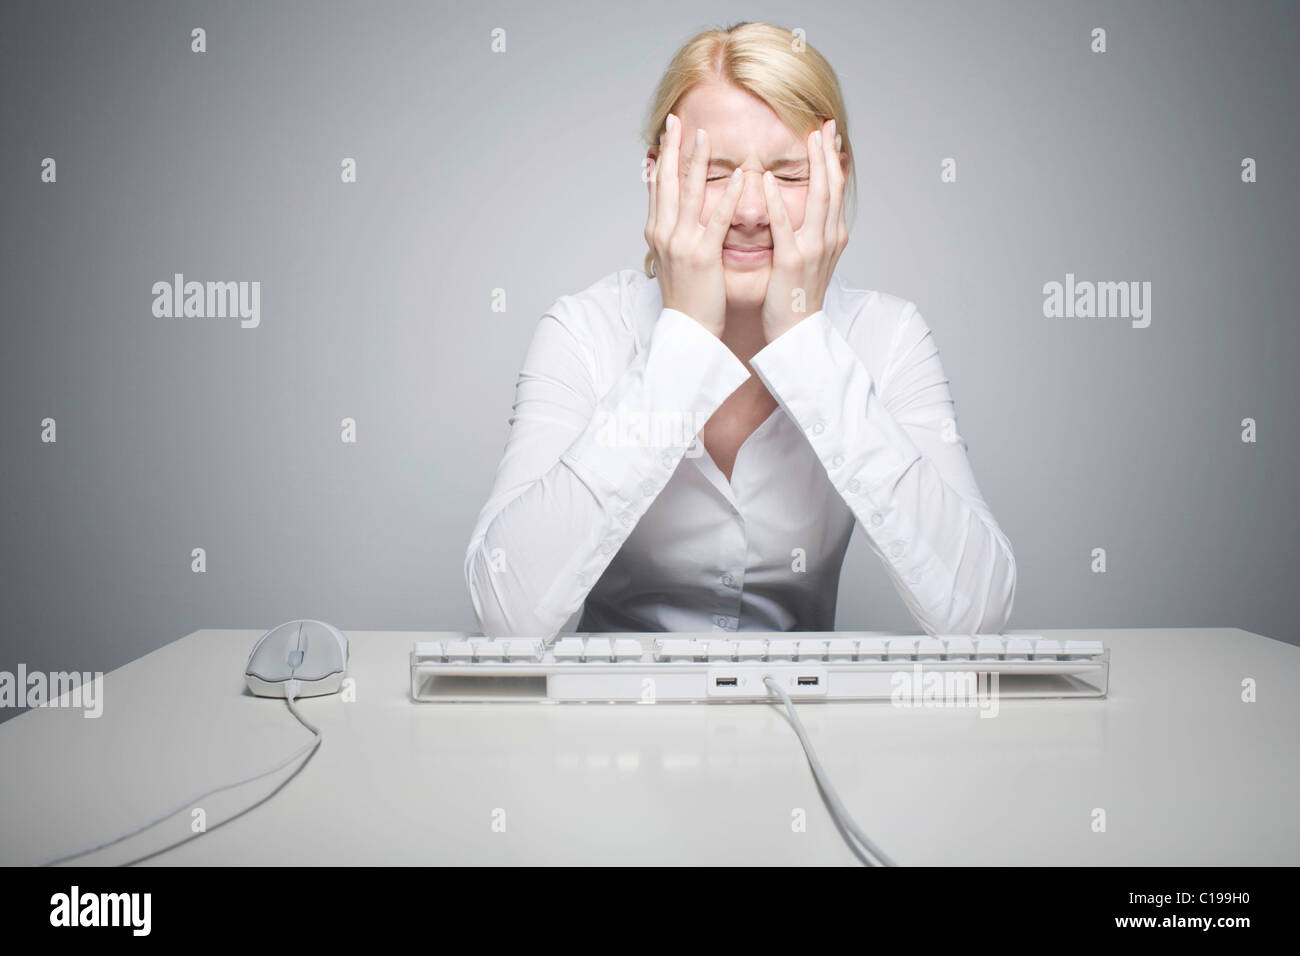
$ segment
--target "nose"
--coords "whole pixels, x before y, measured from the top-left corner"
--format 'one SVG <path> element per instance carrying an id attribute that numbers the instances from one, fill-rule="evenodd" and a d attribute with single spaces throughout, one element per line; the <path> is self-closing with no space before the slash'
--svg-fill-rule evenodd
<path id="1" fill-rule="evenodd" d="M 733 219 L 733 224 L 749 227 L 762 227 L 767 225 L 767 207 L 763 188 L 762 171 L 745 169 L 743 173 L 743 182 L 741 195 L 738 201 Z"/>

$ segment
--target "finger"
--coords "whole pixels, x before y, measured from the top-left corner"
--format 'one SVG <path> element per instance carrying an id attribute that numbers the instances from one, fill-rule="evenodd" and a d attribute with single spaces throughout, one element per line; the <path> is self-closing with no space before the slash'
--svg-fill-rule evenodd
<path id="1" fill-rule="evenodd" d="M 657 225 L 671 229 L 677 220 L 678 198 L 678 150 L 680 138 L 680 120 L 670 112 L 666 121 L 665 142 L 660 158 L 657 187 L 659 200 L 657 215 Z"/>
<path id="2" fill-rule="evenodd" d="M 659 173 L 660 160 L 662 155 L 662 136 L 660 142 L 660 148 L 653 161 L 651 170 L 647 180 L 649 201 L 649 207 L 647 216 L 646 231 L 648 239 L 653 236 L 657 215 L 657 177 Z"/>
<path id="3" fill-rule="evenodd" d="M 824 236 L 829 206 L 829 200 L 823 130 L 819 128 L 810 134 L 806 143 L 808 155 L 810 180 L 801 232 L 805 235 Z"/>
<path id="4" fill-rule="evenodd" d="M 829 121 L 829 127 L 824 133 L 824 148 L 826 152 L 826 166 L 829 190 L 829 207 L 830 213 L 827 218 L 825 235 L 828 245 L 835 245 L 844 226 L 844 199 L 845 177 L 841 167 L 839 146 L 840 138 L 837 132 L 835 119 Z"/>
<path id="5" fill-rule="evenodd" d="M 678 213 L 677 228 L 697 230 L 700 224 L 709 154 L 708 136 L 704 128 L 696 128 L 694 135 L 690 154 L 687 160 L 685 183 L 682 189 Z"/>
<path id="6" fill-rule="evenodd" d="M 770 171 L 764 171 L 762 179 L 768 214 L 769 228 L 773 238 L 773 264 L 779 258 L 783 258 L 787 250 L 796 247 L 789 216 L 775 178 Z"/>
<path id="7" fill-rule="evenodd" d="M 711 216 L 705 232 L 705 242 L 712 249 L 716 249 L 719 256 L 726 236 L 731 226 L 739 199 L 743 191 L 744 173 L 738 166 L 734 171 L 723 194 Z"/>

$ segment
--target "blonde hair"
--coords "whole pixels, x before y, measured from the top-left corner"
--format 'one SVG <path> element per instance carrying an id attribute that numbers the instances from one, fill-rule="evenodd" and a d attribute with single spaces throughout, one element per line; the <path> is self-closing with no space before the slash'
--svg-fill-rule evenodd
<path id="1" fill-rule="evenodd" d="M 804 137 L 833 117 L 849 162 L 845 191 L 848 207 L 846 223 L 851 227 L 856 205 L 856 178 L 852 147 L 838 78 L 827 60 L 802 38 L 783 28 L 766 23 L 741 22 L 725 29 L 714 29 L 696 35 L 677 51 L 657 86 L 642 130 L 646 147 L 657 147 L 669 112 L 676 114 L 680 100 L 698 84 L 721 81 L 743 89 L 767 104 L 788 128 Z M 647 276 L 653 277 L 653 254 L 648 250 L 643 267 Z"/>

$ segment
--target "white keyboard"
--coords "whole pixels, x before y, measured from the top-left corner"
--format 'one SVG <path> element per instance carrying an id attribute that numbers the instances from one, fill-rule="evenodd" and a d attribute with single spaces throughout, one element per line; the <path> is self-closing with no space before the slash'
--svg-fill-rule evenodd
<path id="1" fill-rule="evenodd" d="M 938 686 L 940 694 L 960 693 L 971 687 L 1003 697 L 1106 697 L 1110 653 L 1099 641 L 1059 641 L 1035 635 L 866 635 L 849 632 L 794 632 L 725 636 L 714 634 L 585 634 L 561 636 L 550 643 L 527 638 L 495 639 L 461 633 L 415 644 L 410 656 L 412 698 L 419 701 L 657 701 L 756 702 L 774 699 L 763 679 L 770 674 L 793 698 L 821 700 L 918 699 Z"/>

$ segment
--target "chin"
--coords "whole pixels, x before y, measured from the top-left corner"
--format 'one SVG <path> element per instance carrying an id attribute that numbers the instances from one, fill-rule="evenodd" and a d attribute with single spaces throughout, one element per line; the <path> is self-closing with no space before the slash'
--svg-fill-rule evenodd
<path id="1" fill-rule="evenodd" d="M 724 276 L 728 305 L 739 307 L 758 307 L 762 305 L 766 296 L 770 267 L 752 270 L 740 270 L 726 269 Z"/>

